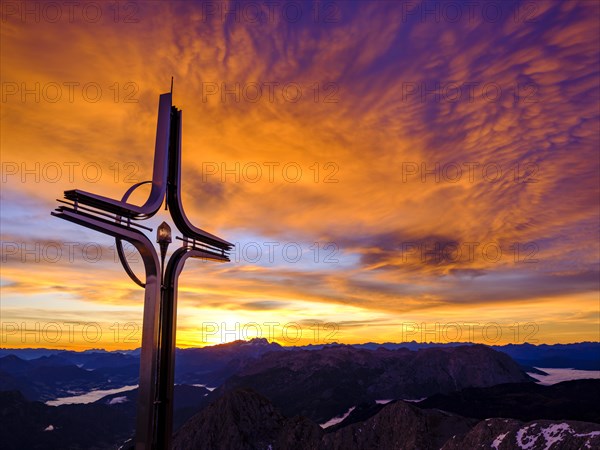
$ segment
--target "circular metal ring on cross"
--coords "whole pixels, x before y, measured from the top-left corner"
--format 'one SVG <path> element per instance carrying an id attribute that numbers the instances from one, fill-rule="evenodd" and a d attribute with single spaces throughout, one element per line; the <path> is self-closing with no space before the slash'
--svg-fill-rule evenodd
<path id="1" fill-rule="evenodd" d="M 138 278 L 131 268 L 128 262 L 124 253 L 122 241 L 120 238 L 115 238 L 116 244 L 116 250 L 120 261 L 124 269 L 130 278 L 138 285 L 143 288 L 145 288 L 145 284 Z M 145 184 L 152 183 L 152 181 L 144 181 L 135 184 L 128 189 L 123 196 L 121 201 L 126 202 L 135 189 Z M 121 224 L 121 216 L 116 215 L 116 223 Z"/>

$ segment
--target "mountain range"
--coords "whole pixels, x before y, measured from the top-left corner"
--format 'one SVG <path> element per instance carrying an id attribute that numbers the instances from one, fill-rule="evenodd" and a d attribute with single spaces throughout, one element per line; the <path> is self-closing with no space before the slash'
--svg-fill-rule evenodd
<path id="1" fill-rule="evenodd" d="M 540 361 L 564 361 L 567 353 L 582 366 L 594 368 L 600 343 L 573 344 L 569 347 L 533 346 L 509 347 L 508 351 L 482 345 L 377 344 L 286 347 L 259 338 L 202 348 L 177 349 L 174 423 L 176 448 L 329 449 L 478 448 L 520 448 L 519 440 L 533 443 L 531 449 L 546 448 L 546 440 L 554 438 L 552 449 L 596 445 L 600 430 L 600 380 L 573 380 L 549 386 L 538 385 L 526 372 L 534 371 L 543 377 L 544 372 L 531 368 Z M 133 436 L 140 352 L 72 351 L 0 350 L 0 440 L 5 448 L 57 449 L 72 448 L 114 448 Z M 131 386 L 126 392 L 113 393 L 91 403 L 50 406 L 42 402 L 103 389 L 121 388 Z"/>

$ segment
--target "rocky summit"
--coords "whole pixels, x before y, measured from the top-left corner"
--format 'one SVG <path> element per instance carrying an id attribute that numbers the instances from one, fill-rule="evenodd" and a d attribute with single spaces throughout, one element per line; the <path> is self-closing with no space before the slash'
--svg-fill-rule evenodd
<path id="1" fill-rule="evenodd" d="M 273 449 L 306 449 L 345 450 L 355 448 L 375 448 L 405 450 L 419 448 L 436 450 L 458 431 L 467 432 L 476 421 L 436 410 L 423 410 L 401 401 L 386 406 L 377 414 L 364 422 L 356 423 L 333 432 L 328 433 L 315 423 L 302 417 L 287 418 L 264 397 L 252 390 L 238 389 L 228 393 L 186 423 L 175 435 L 173 449 L 178 450 L 200 449 L 204 450 L 233 449 L 244 450 Z"/>
<path id="2" fill-rule="evenodd" d="M 462 450 L 469 449 L 526 450 L 571 450 L 600 448 L 600 424 L 571 421 L 551 421 L 543 420 L 526 423 L 510 419 L 490 419 L 479 421 L 434 409 L 421 409 L 406 402 L 398 401 L 386 405 L 375 415 L 364 421 L 350 424 L 329 432 L 304 417 L 287 418 L 263 396 L 249 389 L 236 389 L 226 394 L 190 420 L 175 434 L 173 450 L 316 450 L 365 450 L 369 449 L 392 450 Z"/>
<path id="3" fill-rule="evenodd" d="M 499 450 L 572 450 L 595 449 L 600 448 L 600 425 L 591 423 L 571 421 L 553 421 L 543 420 L 526 423 L 514 420 L 493 418 L 481 422 L 465 435 L 453 437 L 443 446 L 441 450 L 458 450 L 482 448 L 487 448 Z"/>

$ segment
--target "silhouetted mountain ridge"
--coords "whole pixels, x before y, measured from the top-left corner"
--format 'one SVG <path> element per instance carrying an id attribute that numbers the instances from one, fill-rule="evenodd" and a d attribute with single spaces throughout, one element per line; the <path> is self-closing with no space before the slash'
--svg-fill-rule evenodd
<path id="1" fill-rule="evenodd" d="M 562 344 L 534 344 L 528 343 L 500 345 L 492 345 L 491 347 L 497 350 L 508 354 L 519 363 L 534 367 L 541 367 L 570 368 L 584 370 L 600 370 L 600 342 L 593 342 L 585 341 L 576 343 Z M 92 349 L 79 352 L 60 349 L 34 349 L 30 348 L 18 349 L 0 348 L 0 358 L 7 355 L 13 354 L 24 360 L 36 359 L 42 356 L 47 356 L 59 354 L 75 364 L 83 364 L 91 358 L 99 357 L 103 354 L 114 355 L 123 355 L 138 359 L 140 349 L 128 350 L 107 351 L 102 349 Z M 180 351 L 197 350 L 211 348 L 220 350 L 229 349 L 234 349 L 248 343 L 256 345 L 269 345 L 271 351 L 278 347 L 283 350 L 318 350 L 329 346 L 340 345 L 336 343 L 322 344 L 311 344 L 303 346 L 281 346 L 275 343 L 269 343 L 265 338 L 256 338 L 249 341 L 237 341 L 211 346 L 196 348 L 176 349 Z M 391 350 L 401 348 L 406 348 L 412 350 L 435 347 L 454 347 L 474 344 L 470 342 L 456 342 L 442 343 L 409 341 L 397 343 L 390 342 L 380 343 L 371 342 L 360 344 L 350 344 L 356 348 L 362 348 L 374 350 L 381 347 Z"/>
<path id="2" fill-rule="evenodd" d="M 447 393 L 473 386 L 490 386 L 503 383 L 532 381 L 509 356 L 481 345 L 423 349 L 416 352 L 402 348 L 395 350 L 380 348 L 376 350 L 358 349 L 352 346 L 338 345 L 316 350 L 300 350 L 292 352 L 270 352 L 249 363 L 240 371 L 231 377 L 218 389 L 211 394 L 213 398 L 235 388 L 252 388 L 268 398 L 288 416 L 303 415 L 320 423 L 342 413 L 355 405 L 380 399 L 416 399 L 439 393 Z"/>

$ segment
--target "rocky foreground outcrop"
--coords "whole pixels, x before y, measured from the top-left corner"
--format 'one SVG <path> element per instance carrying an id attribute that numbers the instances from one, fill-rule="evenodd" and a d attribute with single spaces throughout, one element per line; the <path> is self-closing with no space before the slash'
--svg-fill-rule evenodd
<path id="1" fill-rule="evenodd" d="M 600 426 L 596 424 L 572 421 L 553 421 L 543 420 L 526 423 L 510 419 L 493 418 L 480 422 L 466 435 L 453 437 L 443 446 L 442 450 L 489 449 L 502 450 L 570 450 L 593 449 L 600 449 Z"/>
<path id="2" fill-rule="evenodd" d="M 417 449 L 430 450 L 437 450 L 452 436 L 458 433 L 466 433 L 477 421 L 441 411 L 420 409 L 402 401 L 398 401 L 384 407 L 380 412 L 366 421 L 353 424 L 324 435 L 320 442 L 316 442 L 314 448 L 329 450 L 376 449 L 411 450 Z"/>
<path id="3" fill-rule="evenodd" d="M 438 410 L 421 409 L 400 400 L 387 405 L 371 418 L 328 432 L 309 420 L 301 417 L 287 418 L 264 397 L 250 389 L 239 389 L 226 394 L 190 420 L 175 434 L 173 445 L 174 450 L 351 450 L 377 449 L 382 450 L 455 450 L 478 449 L 517 450 L 568 450 L 600 448 L 600 424 L 570 421 L 538 421 L 526 423 L 510 419 L 488 419 L 481 422 Z"/>
<path id="4" fill-rule="evenodd" d="M 190 420 L 175 434 L 173 445 L 173 450 L 188 450 L 192 449 L 213 450 L 295 449 L 299 450 L 318 449 L 330 450 L 377 449 L 411 450 L 416 449 L 431 450 L 438 449 L 452 436 L 458 432 L 466 433 L 477 421 L 436 410 L 422 410 L 402 401 L 398 401 L 383 408 L 380 413 L 363 422 L 350 425 L 329 434 L 312 421 L 301 417 L 287 418 L 264 397 L 250 389 L 239 389 L 226 394 Z"/>
<path id="5" fill-rule="evenodd" d="M 478 421 L 435 410 L 422 410 L 402 401 L 398 401 L 383 408 L 380 413 L 363 422 L 351 425 L 329 434 L 315 423 L 301 417 L 287 418 L 263 396 L 249 389 L 240 389 L 228 393 L 187 422 L 174 436 L 173 450 L 210 449 L 262 450 L 293 449 L 297 450 L 320 449 L 326 450 L 381 449 L 408 450 L 420 449 L 429 450 L 438 449 L 452 436 L 458 432 L 466 432 Z"/>
<path id="6" fill-rule="evenodd" d="M 241 389 L 229 393 L 220 398 L 191 419 L 178 430 L 174 437 L 172 450 L 204 449 L 208 450 L 227 449 L 275 449 L 310 448 L 321 439 L 323 432 L 320 427 L 307 419 L 299 418 L 288 419 L 265 398 L 252 390 Z"/>

